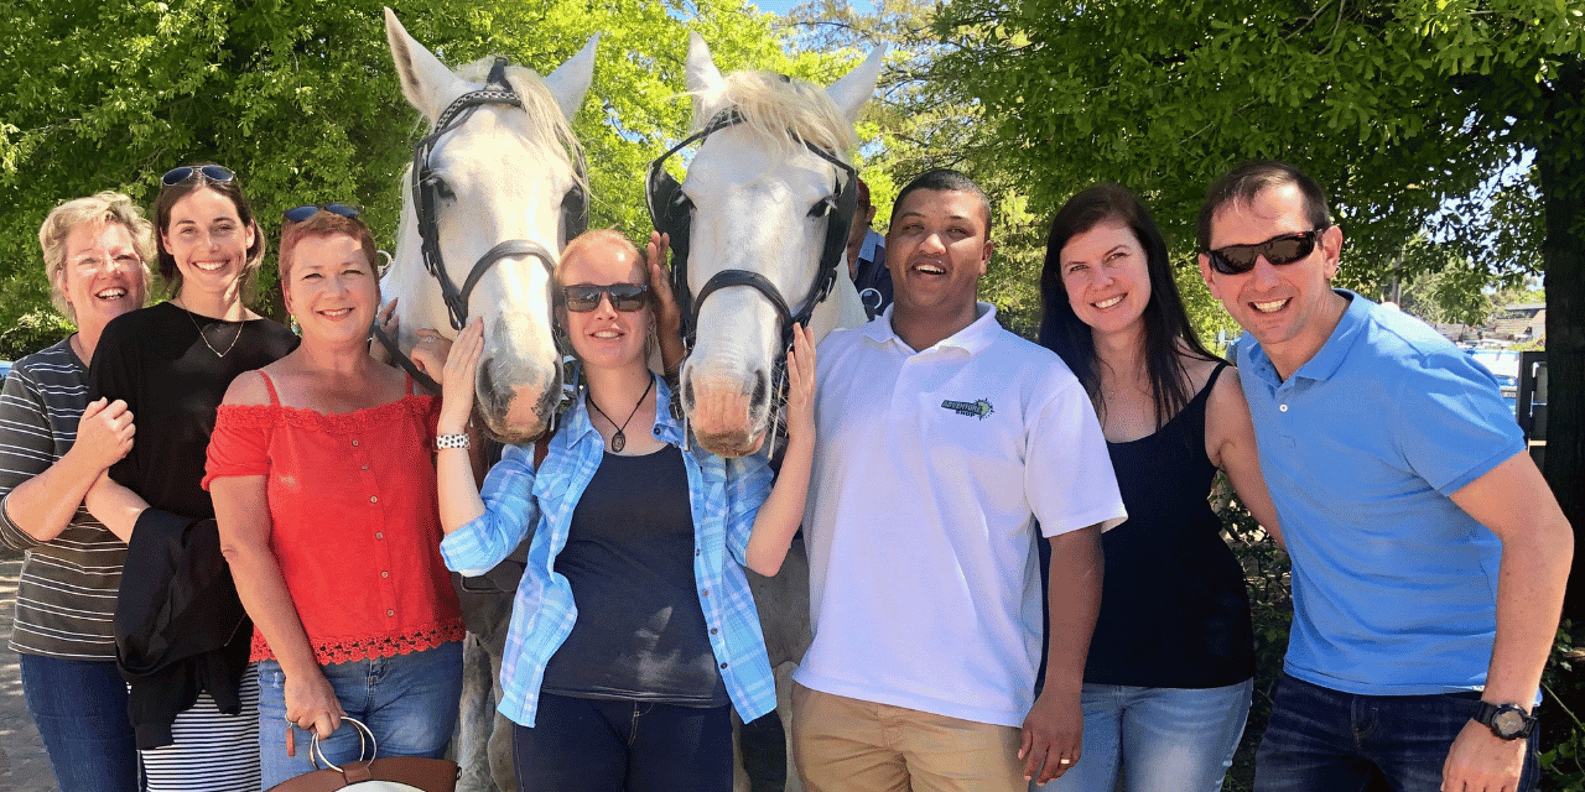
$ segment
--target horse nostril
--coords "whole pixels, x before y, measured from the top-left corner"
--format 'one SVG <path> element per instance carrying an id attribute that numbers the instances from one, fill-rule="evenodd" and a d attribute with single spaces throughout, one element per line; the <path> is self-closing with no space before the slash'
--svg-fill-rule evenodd
<path id="1" fill-rule="evenodd" d="M 768 377 L 764 371 L 756 371 L 755 376 L 755 386 L 752 392 L 750 404 L 752 410 L 757 410 L 768 402 Z"/>
<path id="2" fill-rule="evenodd" d="M 693 385 L 691 378 L 683 383 L 683 399 L 685 404 L 691 409 L 696 402 Z"/>

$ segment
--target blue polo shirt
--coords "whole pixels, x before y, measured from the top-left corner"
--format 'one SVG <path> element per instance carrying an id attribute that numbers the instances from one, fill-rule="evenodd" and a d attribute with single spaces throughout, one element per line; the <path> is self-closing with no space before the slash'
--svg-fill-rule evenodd
<path id="1" fill-rule="evenodd" d="M 1524 439 L 1491 374 L 1424 323 L 1340 289 L 1351 303 L 1325 345 L 1284 383 L 1259 343 L 1242 343 L 1237 351 L 1241 380 L 1252 415 L 1265 479 L 1277 508 L 1293 567 L 1294 620 L 1284 669 L 1299 679 L 1343 692 L 1372 695 L 1414 695 L 1478 689 L 1484 685 L 1494 641 L 1500 545 L 1495 535 L 1460 509 L 1448 496 L 1525 449 Z"/>

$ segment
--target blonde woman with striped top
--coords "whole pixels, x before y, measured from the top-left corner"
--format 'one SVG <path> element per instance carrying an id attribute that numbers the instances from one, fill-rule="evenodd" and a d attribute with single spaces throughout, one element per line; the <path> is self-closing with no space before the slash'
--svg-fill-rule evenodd
<path id="1" fill-rule="evenodd" d="M 154 254 L 152 227 L 126 195 L 104 192 L 61 204 L 47 216 L 39 235 L 54 306 L 78 325 L 77 333 L 16 363 L 0 392 L 0 544 L 27 553 L 20 581 L 10 648 L 19 654 L 25 699 L 39 729 L 61 792 L 136 792 L 138 781 L 134 735 L 127 716 L 127 689 L 117 670 L 112 621 L 127 545 L 81 508 L 89 486 L 132 446 L 132 417 L 123 402 L 87 401 L 87 369 L 103 328 L 113 318 L 143 306 L 150 277 L 145 261 Z"/>

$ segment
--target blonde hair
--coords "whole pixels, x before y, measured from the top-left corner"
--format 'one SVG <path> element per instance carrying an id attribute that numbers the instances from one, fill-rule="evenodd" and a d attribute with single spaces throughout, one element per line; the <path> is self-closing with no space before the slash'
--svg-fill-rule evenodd
<path id="1" fill-rule="evenodd" d="M 52 305 L 63 315 L 75 323 L 75 312 L 63 291 L 66 256 L 66 238 L 77 228 L 89 223 L 101 228 L 113 223 L 126 227 L 139 260 L 143 294 L 148 294 L 151 278 L 147 262 L 156 255 L 153 225 L 127 195 L 112 191 L 103 191 L 94 195 L 67 201 L 55 207 L 46 217 L 39 231 L 39 240 L 48 280 L 50 284 Z"/>
<path id="2" fill-rule="evenodd" d="M 603 243 L 613 245 L 629 252 L 634 256 L 636 268 L 639 272 L 639 282 L 647 286 L 653 286 L 649 282 L 649 270 L 644 257 L 627 237 L 613 228 L 586 231 L 568 242 L 562 251 L 553 271 L 553 282 L 558 289 L 564 286 L 563 271 L 566 264 L 571 260 L 597 244 Z M 650 296 L 653 301 L 653 291 Z"/>

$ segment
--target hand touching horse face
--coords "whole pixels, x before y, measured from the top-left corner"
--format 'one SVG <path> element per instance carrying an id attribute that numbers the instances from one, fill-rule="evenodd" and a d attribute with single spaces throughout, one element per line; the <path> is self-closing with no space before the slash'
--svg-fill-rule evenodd
<path id="1" fill-rule="evenodd" d="M 741 72 L 722 77 L 701 37 L 693 36 L 687 63 L 688 86 L 695 98 L 695 126 L 708 130 L 688 170 L 679 199 L 692 207 L 687 243 L 689 260 L 685 272 L 696 341 L 682 373 L 683 404 L 701 446 L 721 456 L 741 456 L 759 450 L 770 427 L 771 406 L 779 396 L 775 375 L 792 320 L 806 321 L 819 337 L 833 328 L 860 325 L 866 317 L 840 260 L 853 203 L 843 195 L 857 188 L 845 153 L 854 147 L 853 123 L 873 92 L 882 63 L 882 48 L 826 90 L 773 74 Z M 835 267 L 834 288 L 806 317 L 797 315 L 807 302 L 820 299 L 817 283 Z M 830 244 L 832 229 L 843 232 Z"/>
<path id="2" fill-rule="evenodd" d="M 408 35 L 393 13 L 386 11 L 388 40 L 406 98 L 430 120 L 430 133 L 415 150 L 413 171 L 406 182 L 399 246 L 384 284 L 386 297 L 400 297 L 397 309 L 404 349 L 413 347 L 415 330 L 433 326 L 449 337 L 469 320 L 483 317 L 486 348 L 475 382 L 477 413 L 490 433 L 509 442 L 525 442 L 544 431 L 561 396 L 562 366 L 552 333 L 550 269 L 566 240 L 580 231 L 586 199 L 586 179 L 581 170 L 581 151 L 568 126 L 591 82 L 596 39 L 544 80 L 529 70 L 484 60 L 452 71 Z"/>

